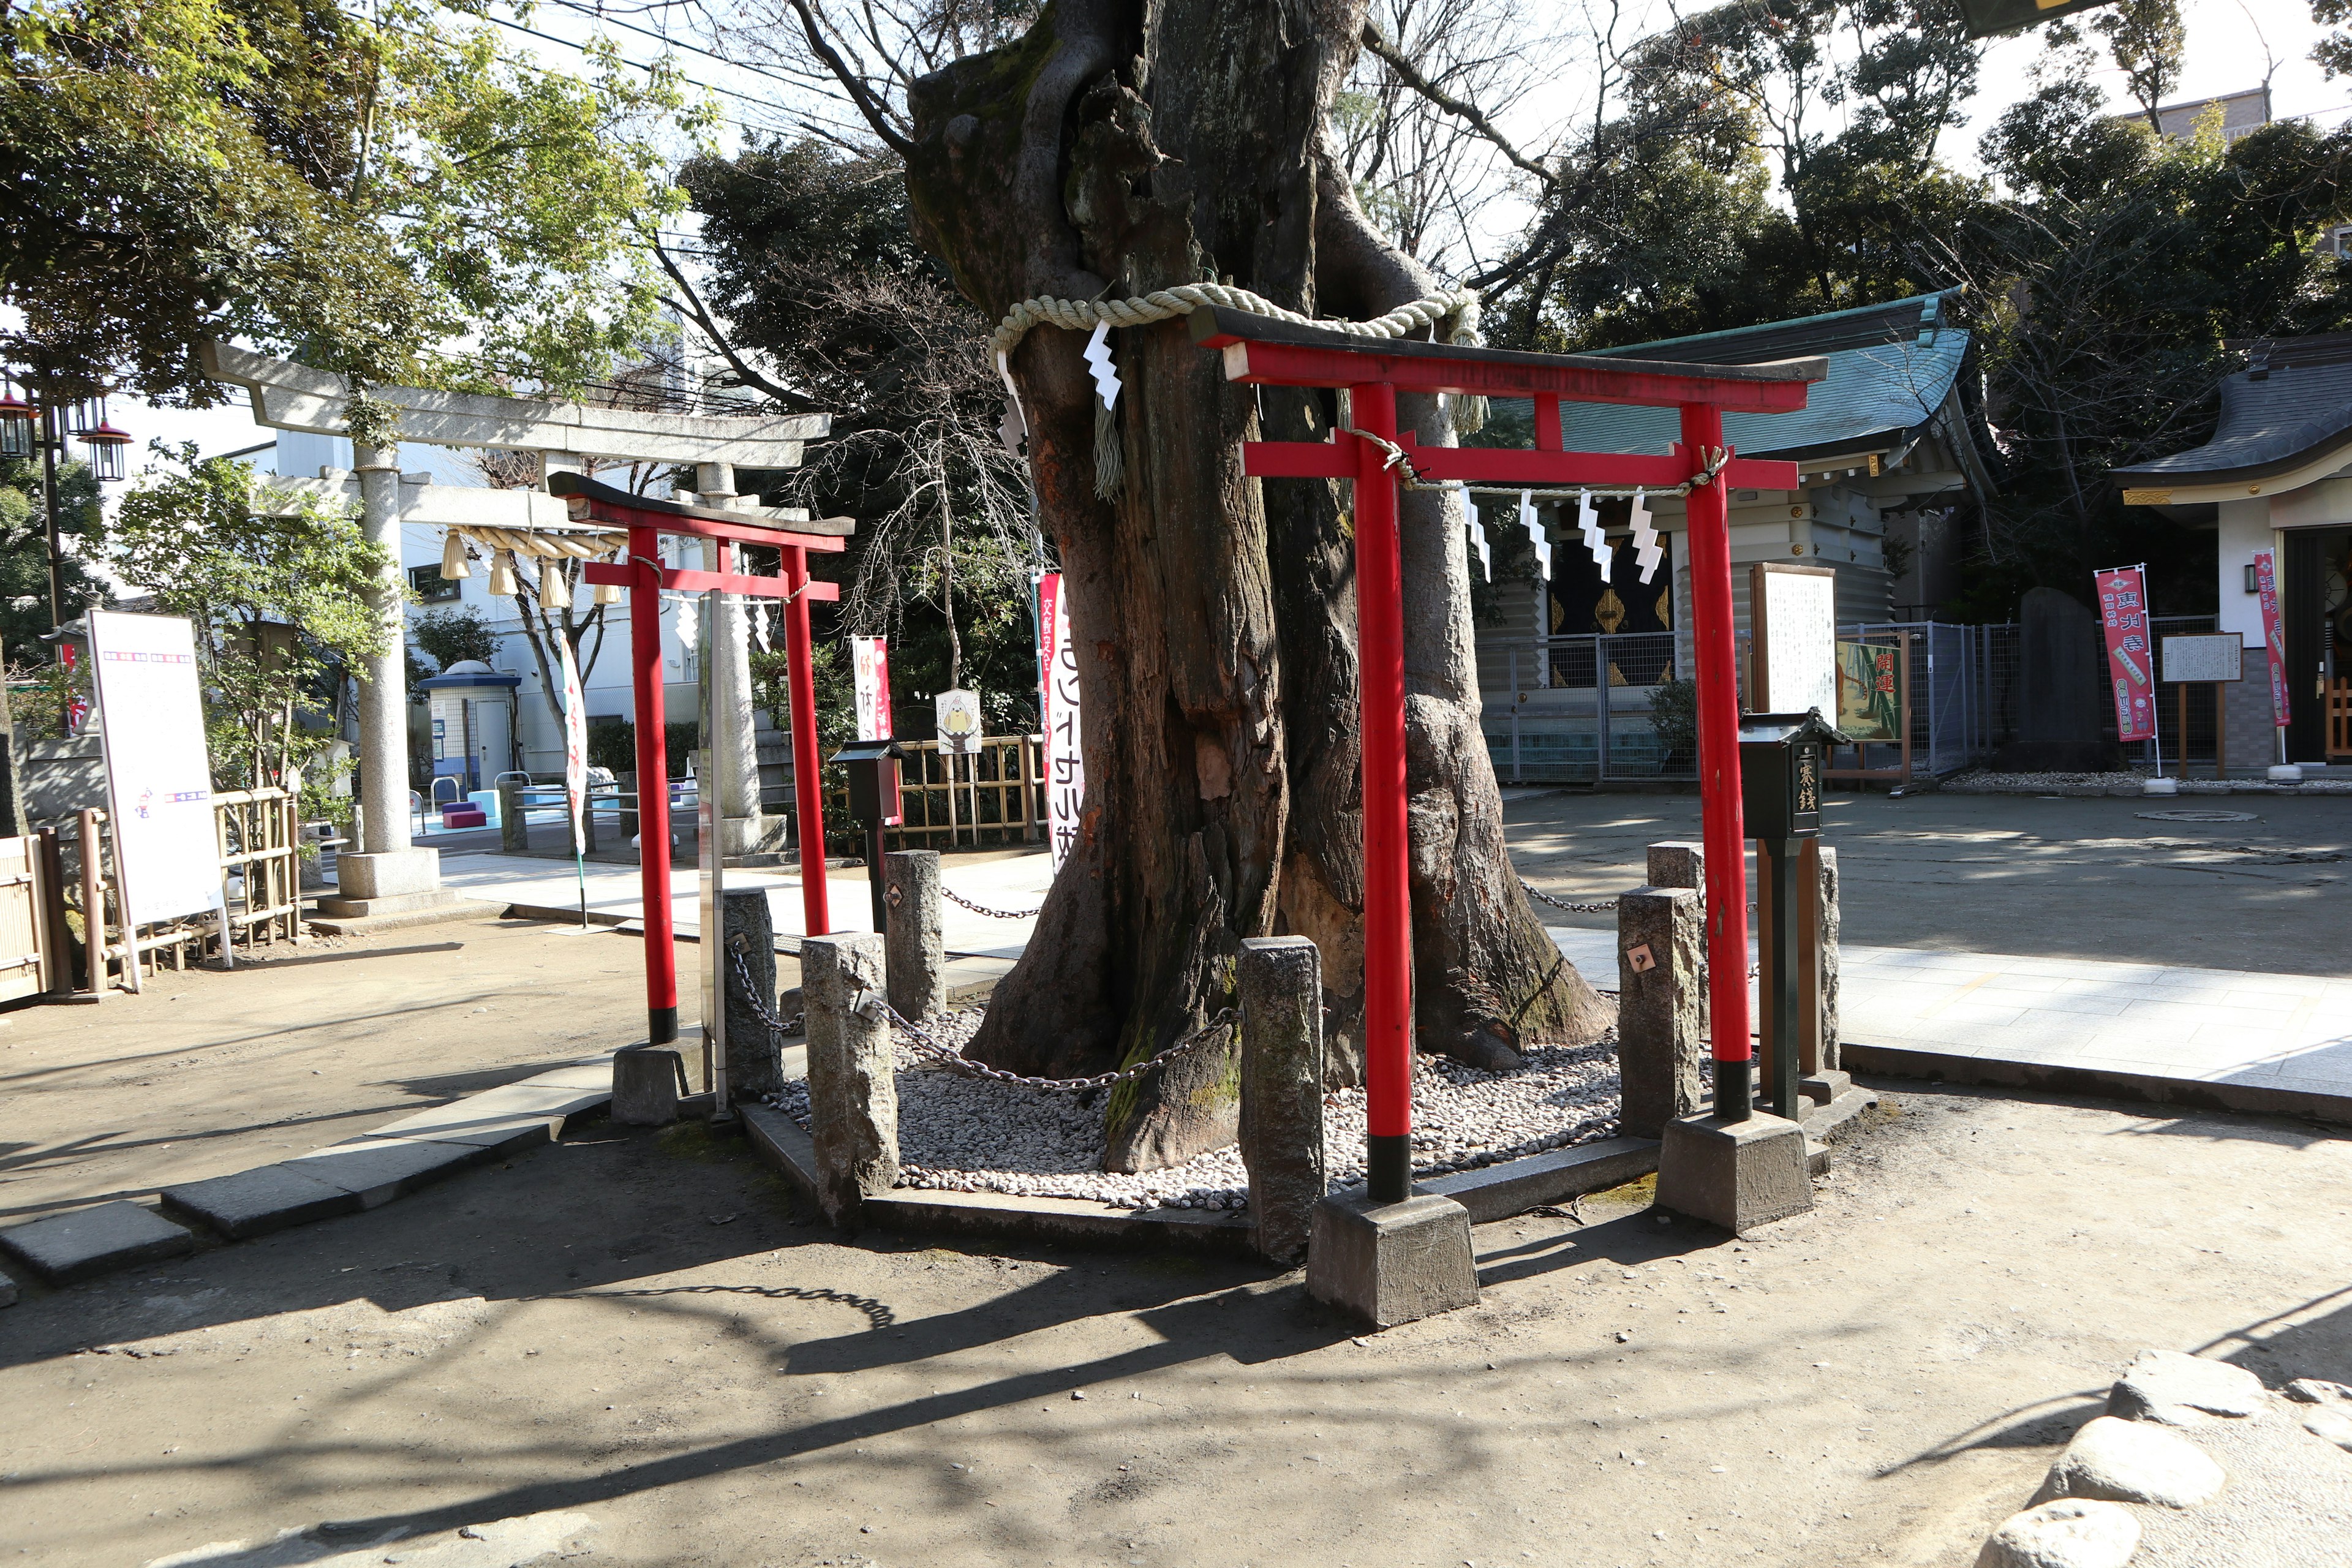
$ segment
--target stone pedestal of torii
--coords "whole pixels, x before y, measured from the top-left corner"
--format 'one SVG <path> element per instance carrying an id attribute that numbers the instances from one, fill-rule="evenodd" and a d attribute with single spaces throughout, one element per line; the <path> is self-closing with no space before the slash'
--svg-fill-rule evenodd
<path id="1" fill-rule="evenodd" d="M 501 490 L 404 482 L 397 465 L 397 447 L 354 445 L 353 475 L 278 480 L 281 492 L 331 489 L 358 503 L 363 531 L 389 555 L 374 600 L 392 636 L 360 679 L 360 787 L 363 811 L 360 847 L 339 857 L 339 915 L 397 914 L 456 899 L 439 881 L 437 851 L 411 843 L 401 531 L 404 522 L 527 531 L 566 521 L 564 503 L 541 490 Z M 690 467 L 708 499 L 768 515 L 753 500 L 733 497 L 735 468 L 776 469 L 800 466 L 804 442 L 829 433 L 830 415 L 687 416 L 394 386 L 375 386 L 369 396 L 392 407 L 396 442 L 523 451 L 539 456 L 541 485 L 550 471 L 583 472 L 592 459 Z M 742 606 L 722 600 L 719 648 L 732 650 L 715 668 L 718 784 L 730 822 L 722 833 L 726 854 L 757 853 L 773 836 L 761 811 Z M 341 375 L 214 342 L 202 355 L 209 376 L 248 391 L 255 423 L 276 429 L 347 437 L 352 390 Z"/>

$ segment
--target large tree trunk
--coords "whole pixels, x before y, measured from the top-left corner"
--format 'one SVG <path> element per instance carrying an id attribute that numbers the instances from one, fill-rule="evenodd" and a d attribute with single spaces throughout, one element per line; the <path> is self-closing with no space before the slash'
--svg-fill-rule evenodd
<path id="1" fill-rule="evenodd" d="M 1361 1076 L 1362 875 L 1351 533 L 1341 487 L 1307 480 L 1261 486 L 1240 470 L 1244 438 L 1326 438 L 1341 403 L 1335 395 L 1235 387 L 1177 321 L 1115 333 L 1125 485 L 1113 503 L 1095 497 L 1093 390 L 1075 332 L 1034 330 L 1014 355 L 1043 520 L 1060 549 L 1080 666 L 1088 791 L 1083 842 L 1057 879 L 1024 958 L 997 990 L 973 1054 L 1023 1071 L 1069 1073 L 1155 1054 L 1234 1002 L 1233 959 L 1242 938 L 1297 931 L 1322 948 L 1336 1082 Z M 1218 278 L 1308 313 L 1372 316 L 1433 289 L 1428 275 L 1378 240 L 1326 147 L 1325 114 L 1360 31 L 1362 0 L 1058 0 L 1018 45 L 960 62 L 916 85 L 908 184 L 924 240 L 992 315 L 1034 294 L 1084 299 Z M 1464 528 L 1453 498 L 1415 492 L 1404 510 L 1416 1033 L 1423 1047 L 1501 1066 L 1527 1045 L 1589 1041 L 1607 1024 L 1607 1007 L 1559 957 L 1525 902 L 1504 851 L 1498 795 L 1479 730 Z M 1183 1159 L 1234 1134 L 1236 1067 L 1229 1046 L 1196 1051 L 1114 1094 L 1106 1109 L 1109 1164 L 1133 1170 Z M 1427 443 L 1452 439 L 1438 409 L 1409 398 L 1402 414 Z"/>

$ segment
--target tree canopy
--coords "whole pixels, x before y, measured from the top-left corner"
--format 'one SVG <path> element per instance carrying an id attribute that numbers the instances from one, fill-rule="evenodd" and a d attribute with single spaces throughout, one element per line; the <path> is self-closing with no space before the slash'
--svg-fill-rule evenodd
<path id="1" fill-rule="evenodd" d="M 487 387 L 518 380 L 564 391 L 597 375 L 646 331 L 659 307 L 651 265 L 635 235 L 681 207 L 656 132 L 701 123 L 674 70 L 632 71 L 610 49 L 591 49 L 589 76 L 546 69 L 512 54 L 491 26 L 416 0 L 378 0 L 361 16 L 326 0 L 37 0 L 0 9 L 0 300 L 23 311 L 22 329 L 0 335 L 0 356 L 52 370 L 68 386 L 119 385 L 149 396 L 208 399 L 194 355 L 204 339 L 231 336 L 368 381 Z"/>

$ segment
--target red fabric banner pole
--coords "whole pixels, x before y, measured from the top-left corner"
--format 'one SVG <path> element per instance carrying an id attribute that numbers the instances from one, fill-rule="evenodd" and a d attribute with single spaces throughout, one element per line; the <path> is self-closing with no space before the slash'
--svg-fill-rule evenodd
<path id="1" fill-rule="evenodd" d="M 781 549 L 782 563 L 790 595 L 785 610 L 795 791 L 806 935 L 830 935 L 821 768 L 812 666 L 812 638 L 806 550 L 794 545 Z"/>
<path id="2" fill-rule="evenodd" d="M 1720 481 L 1694 487 L 1686 498 L 1696 661 L 1698 746 L 1706 864 L 1706 912 L 1717 1117 L 1729 1121 L 1745 1120 L 1753 1112 L 1752 1053 L 1748 984 L 1748 936 L 1744 828 L 1738 751 L 1739 719 L 1732 581 L 1726 489 Z M 1704 472 L 1710 452 L 1724 446 L 1720 410 L 1710 405 L 1685 404 L 1681 409 L 1682 442 L 1693 473 Z"/>
<path id="3" fill-rule="evenodd" d="M 1365 1012 L 1368 1109 L 1368 1194 L 1374 1202 L 1402 1202 L 1409 1196 L 1412 1108 L 1411 952 L 1404 721 L 1405 685 L 1397 475 L 1386 466 L 1387 454 L 1372 442 L 1358 439 L 1354 489 L 1362 805 L 1365 876 Z M 1351 414 L 1357 427 L 1386 440 L 1396 438 L 1396 406 L 1393 388 L 1382 383 L 1351 387 Z"/>
<path id="4" fill-rule="evenodd" d="M 635 703 L 641 883 L 649 1044 L 665 1045 L 677 1038 L 677 997 L 670 881 L 671 862 L 657 534 L 651 529 L 630 530 L 630 558 L 639 575 L 630 589 L 630 619 Z"/>

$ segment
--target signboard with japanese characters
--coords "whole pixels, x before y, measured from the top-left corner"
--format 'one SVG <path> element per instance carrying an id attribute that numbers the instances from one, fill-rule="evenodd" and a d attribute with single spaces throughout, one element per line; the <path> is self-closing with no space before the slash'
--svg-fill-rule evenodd
<path id="1" fill-rule="evenodd" d="M 1836 645 L 1838 697 L 1834 716 L 1835 726 L 1852 740 L 1861 742 L 1895 742 L 1902 739 L 1902 697 L 1898 690 L 1896 648 L 1841 640 Z"/>
<path id="2" fill-rule="evenodd" d="M 2103 632 L 2108 659 L 2112 697 L 2119 742 L 2152 739 L 2156 733 L 2155 670 L 2147 612 L 2144 566 L 2097 571 L 2095 574 Z"/>
<path id="3" fill-rule="evenodd" d="M 893 731 L 889 689 L 887 638 L 880 637 L 854 637 L 848 639 L 852 656 L 857 740 L 877 740 L 891 738 Z"/>
<path id="4" fill-rule="evenodd" d="M 130 921 L 143 925 L 222 907 L 223 883 L 193 631 L 187 618 L 91 611 L 89 617 L 92 666 L 102 721 L 111 819 L 115 826 Z"/>
<path id="5" fill-rule="evenodd" d="M 1048 838 L 1053 864 L 1057 871 L 1077 840 L 1085 797 L 1077 658 L 1072 642 L 1061 574 L 1054 574 L 1040 579 L 1040 623 L 1045 643 L 1043 706 Z"/>

